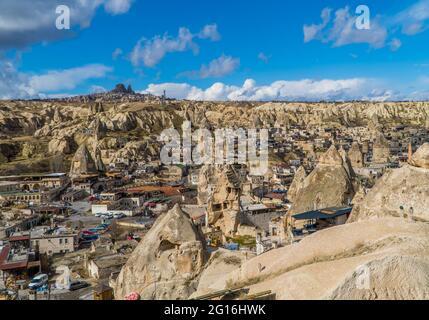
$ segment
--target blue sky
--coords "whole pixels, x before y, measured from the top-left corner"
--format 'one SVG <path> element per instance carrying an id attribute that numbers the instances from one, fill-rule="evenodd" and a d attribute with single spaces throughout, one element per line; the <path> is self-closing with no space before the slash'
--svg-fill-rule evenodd
<path id="1" fill-rule="evenodd" d="M 335 100 L 368 99 L 376 100 L 429 99 L 429 69 L 429 0 L 313 1 L 271 0 L 235 1 L 167 0 L 162 1 L 132 0 L 1 0 L 0 9 L 0 98 L 28 98 L 77 94 L 111 89 L 117 82 L 130 83 L 136 91 L 160 94 L 164 89 L 170 97 L 211 100 Z M 55 9 L 60 3 L 71 7 L 71 30 L 57 30 Z M 358 15 L 354 11 L 362 3 L 370 9 L 370 30 L 358 30 L 354 23 Z"/>

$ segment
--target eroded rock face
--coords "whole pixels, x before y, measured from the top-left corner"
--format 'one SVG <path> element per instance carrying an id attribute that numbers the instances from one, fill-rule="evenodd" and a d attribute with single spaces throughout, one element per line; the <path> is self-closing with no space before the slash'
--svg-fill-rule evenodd
<path id="1" fill-rule="evenodd" d="M 289 201 L 293 203 L 298 193 L 304 185 L 304 182 L 307 176 L 305 169 L 301 165 L 295 174 L 294 178 L 290 187 L 288 190 L 287 196 Z"/>
<path id="2" fill-rule="evenodd" d="M 332 145 L 328 150 L 328 151 L 321 156 L 319 160 L 319 165 L 333 165 L 331 166 L 343 165 L 343 158 L 334 145 Z"/>
<path id="3" fill-rule="evenodd" d="M 90 110 L 92 114 L 96 114 L 99 113 L 104 112 L 104 108 L 102 102 L 98 101 L 96 102 L 94 103 L 96 104 L 91 104 L 90 106 Z"/>
<path id="4" fill-rule="evenodd" d="M 340 299 L 346 300 L 429 300 L 429 290 L 427 289 L 429 285 L 429 260 L 425 257 L 406 256 L 397 254 L 368 262 L 364 267 L 356 270 L 348 277 L 331 293 L 326 298 L 336 300 Z M 363 270 L 367 270 L 368 278 L 368 290 L 355 285 L 361 281 Z"/>
<path id="5" fill-rule="evenodd" d="M 237 231 L 238 225 L 241 223 L 239 219 L 241 190 L 241 183 L 238 175 L 233 166 L 228 165 L 224 167 L 220 173 L 211 197 L 208 204 L 208 214 L 209 224 L 220 227 L 224 234 L 228 236 L 233 236 Z"/>
<path id="6" fill-rule="evenodd" d="M 43 153 L 41 145 L 40 145 L 37 143 L 32 142 L 32 143 L 27 142 L 23 144 L 22 147 L 21 153 L 24 158 L 29 159 L 33 157 L 35 157 L 40 154 Z"/>
<path id="7" fill-rule="evenodd" d="M 197 187 L 198 191 L 197 199 L 199 205 L 206 205 L 208 202 L 212 194 L 213 188 L 217 179 L 216 180 L 216 175 L 217 171 L 214 165 L 205 165 L 199 170 L 198 183 Z"/>
<path id="8" fill-rule="evenodd" d="M 360 203 L 357 207 L 354 208 L 348 222 L 358 221 L 378 217 L 393 216 L 397 217 L 405 215 L 410 215 L 417 219 L 429 221 L 429 186 L 429 168 L 425 167 L 427 158 L 429 157 L 429 145 L 425 144 L 416 151 L 409 163 L 400 168 L 391 170 L 385 173 Z"/>
<path id="9" fill-rule="evenodd" d="M 351 164 L 353 168 L 362 168 L 364 165 L 364 157 L 359 145 L 357 142 L 353 142 L 351 148 L 348 153 L 348 156 L 350 160 Z"/>
<path id="10" fill-rule="evenodd" d="M 175 123 L 181 123 L 185 117 L 181 110 L 185 109 L 187 118 L 198 128 L 205 120 L 215 127 L 259 127 L 297 125 L 320 125 L 333 123 L 350 126 L 371 124 L 377 122 L 384 124 L 394 124 L 425 125 L 429 118 L 429 106 L 428 102 L 396 103 L 369 103 L 365 102 L 336 104 L 326 103 L 283 103 L 231 102 L 227 103 L 203 102 L 180 102 L 177 109 L 173 108 L 169 110 L 152 110 L 144 106 L 144 101 L 134 103 L 130 102 L 119 105 L 117 100 L 113 104 L 109 99 L 112 93 L 107 93 L 103 97 L 91 103 L 85 96 L 79 104 L 75 99 L 72 105 L 66 105 L 62 102 L 55 106 L 51 103 L 19 102 L 4 102 L 0 107 L 0 132 L 9 133 L 16 133 L 20 132 L 33 133 L 47 124 L 53 123 L 58 124 L 70 121 L 87 119 L 91 115 L 97 114 L 105 127 L 111 130 L 123 130 L 137 128 L 146 130 L 171 127 Z M 205 114 L 206 120 L 201 118 L 200 114 Z M 120 88 L 121 93 L 125 88 Z M 376 130 L 380 129 L 375 125 Z"/>
<path id="11" fill-rule="evenodd" d="M 225 277 L 219 277 L 219 281 L 223 283 L 223 288 L 250 284 L 250 295 L 268 290 L 276 294 L 276 299 L 283 300 L 357 299 L 362 300 L 429 299 L 429 253 L 427 249 L 429 244 L 429 227 L 427 223 L 413 222 L 398 218 L 391 217 L 347 224 L 323 230 L 305 238 L 297 244 L 273 250 L 249 260 Z M 215 288 L 222 288 L 222 283 L 217 283 Z"/>
<path id="12" fill-rule="evenodd" d="M 302 188 L 300 188 L 295 197 L 294 202 L 289 212 L 289 215 L 305 212 L 318 209 L 348 205 L 353 198 L 355 192 L 351 178 L 345 167 L 342 157 L 333 145 L 321 158 L 317 166 L 305 179 Z"/>
<path id="13" fill-rule="evenodd" d="M 355 173 L 352 166 L 351 162 L 348 156 L 346 151 L 341 147 L 339 152 L 342 158 L 343 162 L 343 166 L 351 179 L 355 177 Z"/>
<path id="14" fill-rule="evenodd" d="M 54 138 L 49 142 L 48 147 L 48 152 L 51 154 L 70 154 L 72 150 L 71 143 L 70 139 L 64 138 Z"/>
<path id="15" fill-rule="evenodd" d="M 180 207 L 177 205 L 163 216 L 159 217 L 156 223 L 145 236 L 122 269 L 116 281 L 116 285 L 114 289 L 116 299 L 123 299 L 127 295 L 133 292 L 139 293 L 142 299 L 163 299 L 167 300 L 186 299 L 196 290 L 198 283 L 197 278 L 203 268 L 205 261 L 205 250 L 203 237 L 188 215 L 182 211 Z"/>
<path id="16" fill-rule="evenodd" d="M 429 143 L 426 143 L 423 145 L 414 153 L 409 161 L 409 164 L 415 167 L 429 169 Z"/>
<path id="17" fill-rule="evenodd" d="M 73 157 L 69 174 L 71 178 L 78 177 L 84 175 L 98 174 L 97 166 L 92 156 L 88 150 L 85 144 L 82 144 L 78 149 Z"/>
<path id="18" fill-rule="evenodd" d="M 375 141 L 373 147 L 373 162 L 376 163 L 386 163 L 390 161 L 390 147 L 388 142 L 382 133 L 378 133 Z"/>
<path id="19" fill-rule="evenodd" d="M 161 148 L 159 142 L 149 139 L 146 141 L 134 141 L 126 143 L 124 147 L 115 152 L 110 158 L 110 162 L 120 161 L 120 159 L 128 159 L 132 161 L 143 161 L 141 160 L 151 161 L 152 159 L 156 159 L 160 152 Z"/>
<path id="20" fill-rule="evenodd" d="M 224 289 L 222 280 L 231 272 L 242 265 L 244 263 L 255 256 L 255 254 L 251 252 L 232 251 L 221 248 L 213 252 L 207 262 L 205 267 L 200 276 L 197 292 L 194 292 L 190 298 L 196 298 L 200 296 L 222 290 Z"/>

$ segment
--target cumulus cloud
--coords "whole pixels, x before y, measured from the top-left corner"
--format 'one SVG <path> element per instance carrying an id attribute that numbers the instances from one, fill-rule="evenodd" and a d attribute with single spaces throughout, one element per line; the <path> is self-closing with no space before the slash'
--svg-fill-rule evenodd
<path id="1" fill-rule="evenodd" d="M 134 0 L 106 0 L 104 6 L 106 11 L 114 15 L 122 14 L 128 12 Z"/>
<path id="2" fill-rule="evenodd" d="M 200 32 L 198 36 L 202 39 L 209 39 L 212 41 L 219 41 L 221 38 L 221 36 L 217 28 L 217 24 L 212 24 L 204 26 L 204 27 Z"/>
<path id="3" fill-rule="evenodd" d="M 325 28 L 330 21 L 331 17 L 331 11 L 333 11 L 329 8 L 324 8 L 321 13 L 322 23 L 318 24 L 304 25 L 303 29 L 304 35 L 304 42 L 308 42 L 314 39 L 316 39 L 321 35 L 321 31 Z"/>
<path id="4" fill-rule="evenodd" d="M 363 78 L 352 78 L 337 80 L 328 79 L 318 80 L 306 79 L 294 81 L 286 81 L 282 80 L 274 82 L 269 85 L 258 86 L 255 80 L 251 79 L 246 80 L 242 86 L 227 85 L 223 83 L 218 82 L 207 88 L 203 89 L 184 83 L 179 84 L 175 83 L 151 84 L 142 92 L 157 95 L 162 95 L 165 89 L 167 96 L 172 98 L 194 100 L 221 101 L 319 101 L 323 100 L 330 101 L 338 101 L 363 99 L 368 100 L 384 100 L 392 96 L 386 89 L 374 90 L 375 81 Z"/>
<path id="5" fill-rule="evenodd" d="M 185 72 L 179 75 L 179 77 L 182 76 L 193 78 L 198 78 L 202 79 L 211 78 L 219 78 L 230 74 L 238 68 L 240 64 L 240 59 L 229 56 L 222 55 L 218 58 L 213 60 L 207 65 L 201 66 L 200 70 L 196 71 Z"/>
<path id="6" fill-rule="evenodd" d="M 0 99 L 11 99 L 15 98 L 22 99 L 27 99 L 35 96 L 36 92 L 28 83 L 28 78 L 25 74 L 18 72 L 15 67 L 13 62 L 5 60 L 0 60 Z"/>
<path id="7" fill-rule="evenodd" d="M 57 71 L 49 71 L 45 74 L 32 76 L 29 81 L 30 87 L 39 92 L 49 92 L 63 90 L 70 90 L 76 88 L 78 84 L 90 79 L 102 78 L 113 69 L 104 65 L 94 64 L 80 67 Z"/>
<path id="8" fill-rule="evenodd" d="M 95 79 L 105 77 L 112 69 L 106 66 L 97 64 L 88 65 L 80 67 L 62 70 L 54 70 L 38 75 L 32 75 L 27 73 L 19 72 L 12 61 L 4 60 L 0 60 L 0 99 L 26 99 L 43 97 L 50 93 L 57 93 L 65 89 L 65 91 L 74 89 L 79 85 L 90 79 Z"/>
<path id="9" fill-rule="evenodd" d="M 55 40 L 71 36 L 76 31 L 74 27 L 85 28 L 89 26 L 97 9 L 102 6 L 110 14 L 121 14 L 128 11 L 132 2 L 131 0 L 18 0 L 2 0 L 0 3 L 0 49 L 19 48 L 36 43 Z M 67 5 L 70 9 L 71 19 L 71 30 L 57 30 L 55 24 L 57 18 L 56 9 L 60 5 Z"/>
<path id="10" fill-rule="evenodd" d="M 326 43 L 330 43 L 335 47 L 358 43 L 365 43 L 374 48 L 382 48 L 387 44 L 392 51 L 396 51 L 401 47 L 402 43 L 398 37 L 393 35 L 400 33 L 407 36 L 411 36 L 427 30 L 429 26 L 429 0 L 421 0 L 395 14 L 390 16 L 371 16 L 371 24 L 370 29 L 358 30 L 355 25 L 357 15 L 350 13 L 350 7 L 341 8 L 335 11 L 335 17 L 332 19 L 332 9 L 328 8 L 323 9 L 321 13 L 322 22 L 318 24 L 303 25 L 304 41 L 305 43 L 316 40 Z"/>
<path id="11" fill-rule="evenodd" d="M 348 5 L 344 8 L 338 9 L 335 13 L 334 19 L 331 19 L 331 9 L 327 8 L 323 9 L 321 14 L 322 22 L 321 24 L 304 25 L 303 29 L 304 33 L 304 42 L 308 42 L 314 40 L 318 40 L 324 43 L 332 43 L 333 47 L 338 47 L 355 43 L 365 43 L 370 45 L 371 47 L 378 48 L 385 46 L 387 35 L 387 30 L 381 22 L 379 17 L 372 17 L 370 30 L 360 30 L 355 27 L 356 20 L 356 16 L 351 14 Z"/>
<path id="12" fill-rule="evenodd" d="M 164 58 L 166 54 L 174 52 L 180 52 L 192 50 L 194 54 L 198 54 L 199 50 L 199 46 L 194 41 L 195 38 L 208 39 L 215 41 L 219 39 L 220 35 L 218 34 L 216 25 L 206 25 L 199 33 L 193 34 L 189 29 L 184 27 L 180 28 L 177 37 L 170 37 L 167 33 L 162 36 L 158 35 L 150 39 L 143 38 L 138 41 L 130 55 L 131 61 L 134 66 L 137 67 L 141 65 L 141 63 L 148 67 L 154 67 Z"/>
<path id="13" fill-rule="evenodd" d="M 395 15 L 392 19 L 392 23 L 396 24 L 401 26 L 402 33 L 409 35 L 414 35 L 421 32 L 425 31 L 428 27 L 429 13 L 429 0 L 420 0 L 406 9 L 402 11 Z"/>

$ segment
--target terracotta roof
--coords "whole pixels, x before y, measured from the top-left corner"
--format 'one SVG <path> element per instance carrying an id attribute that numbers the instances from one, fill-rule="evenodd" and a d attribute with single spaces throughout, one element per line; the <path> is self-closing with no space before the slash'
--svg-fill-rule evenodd
<path id="1" fill-rule="evenodd" d="M 2 271 L 9 270 L 18 269 L 27 268 L 28 259 L 27 261 L 27 258 L 26 260 L 18 262 L 12 263 L 5 263 L 0 266 L 0 270 L 4 270 Z"/>
<path id="2" fill-rule="evenodd" d="M 152 192 L 159 191 L 163 193 L 167 196 L 181 195 L 181 188 L 179 187 L 165 186 L 143 186 L 141 187 L 131 188 L 126 191 L 131 192 Z"/>
<path id="3" fill-rule="evenodd" d="M 275 199 L 279 199 L 281 200 L 285 198 L 285 194 L 273 193 L 269 193 L 264 196 L 264 198 Z"/>
<path id="4" fill-rule="evenodd" d="M 25 241 L 30 239 L 30 236 L 28 235 L 23 235 L 19 236 L 12 236 L 8 238 L 9 243 L 10 242 L 19 241 Z"/>
<path id="5" fill-rule="evenodd" d="M 3 247 L 3 249 L 0 253 L 0 270 L 10 270 L 20 268 L 25 268 L 27 267 L 28 259 L 22 260 L 24 261 L 14 262 L 8 263 L 7 260 L 9 255 L 10 249 L 10 245 L 6 245 L 8 246 Z"/>

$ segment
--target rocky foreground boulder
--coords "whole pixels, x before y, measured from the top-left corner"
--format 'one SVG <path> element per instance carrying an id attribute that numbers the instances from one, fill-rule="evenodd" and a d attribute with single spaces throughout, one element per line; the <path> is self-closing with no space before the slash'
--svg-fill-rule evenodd
<path id="1" fill-rule="evenodd" d="M 419 222 L 412 222 L 402 218 L 380 218 L 343 225 L 317 232 L 296 244 L 273 250 L 247 261 L 230 273 L 220 277 L 211 286 L 217 288 L 245 287 L 250 289 L 249 294 L 255 294 L 269 290 L 276 294 L 276 300 L 364 299 L 429 299 L 429 225 Z M 205 281 L 203 276 L 200 281 Z"/>
<path id="2" fill-rule="evenodd" d="M 116 299 L 123 299 L 129 294 L 135 292 L 139 294 L 142 299 L 156 299 L 167 300 L 186 299 L 197 289 L 198 277 L 202 271 L 205 261 L 205 248 L 203 237 L 188 215 L 182 211 L 177 204 L 173 209 L 159 218 L 134 251 L 117 278 L 114 290 Z"/>
<path id="3" fill-rule="evenodd" d="M 416 220 L 429 221 L 429 159 L 429 144 L 423 144 L 416 152 L 407 164 L 400 168 L 386 172 L 383 176 L 359 204 L 354 208 L 348 222 L 353 222 L 368 219 L 390 216 L 396 217 L 409 216 Z"/>

